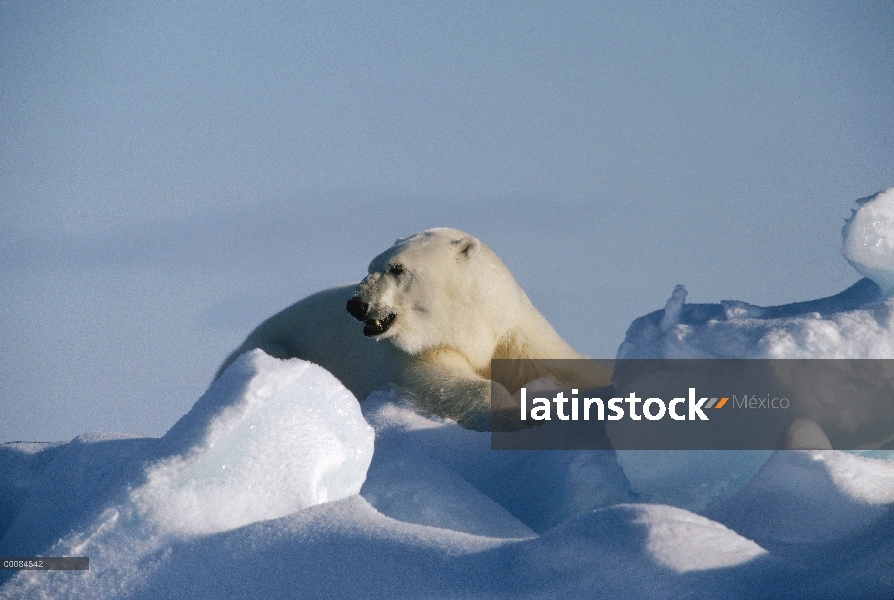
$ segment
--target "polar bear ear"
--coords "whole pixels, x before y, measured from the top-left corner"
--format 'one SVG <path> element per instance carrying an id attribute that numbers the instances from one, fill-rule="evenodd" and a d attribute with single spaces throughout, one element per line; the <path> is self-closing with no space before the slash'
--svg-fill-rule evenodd
<path id="1" fill-rule="evenodd" d="M 469 236 L 451 242 L 458 252 L 458 253 L 466 258 L 471 258 L 475 256 L 480 249 L 480 242 L 476 238 Z"/>

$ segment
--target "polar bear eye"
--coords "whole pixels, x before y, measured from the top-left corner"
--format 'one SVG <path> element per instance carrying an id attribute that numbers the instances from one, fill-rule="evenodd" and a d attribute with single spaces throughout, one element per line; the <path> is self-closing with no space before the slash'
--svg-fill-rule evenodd
<path id="1" fill-rule="evenodd" d="M 402 274 L 404 270 L 402 265 L 398 264 L 392 264 L 387 266 L 387 272 L 391 274 L 396 276 Z"/>

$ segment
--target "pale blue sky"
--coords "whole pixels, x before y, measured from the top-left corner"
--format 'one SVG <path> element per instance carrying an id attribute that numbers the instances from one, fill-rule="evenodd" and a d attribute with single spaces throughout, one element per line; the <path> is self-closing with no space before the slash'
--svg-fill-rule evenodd
<path id="1" fill-rule="evenodd" d="M 536 304 L 575 347 L 591 355 L 613 357 L 632 319 L 662 306 L 676 283 L 686 284 L 693 303 L 735 299 L 766 305 L 836 294 L 859 277 L 840 256 L 840 228 L 853 200 L 894 184 L 894 2 L 406 3 L 189 2 L 97 3 L 13 1 L 0 4 L 0 441 L 68 439 L 88 430 L 160 435 L 200 396 L 219 363 L 258 321 L 314 290 L 362 278 L 370 258 L 402 236 L 433 226 L 456 226 L 480 237 L 503 257 Z"/>

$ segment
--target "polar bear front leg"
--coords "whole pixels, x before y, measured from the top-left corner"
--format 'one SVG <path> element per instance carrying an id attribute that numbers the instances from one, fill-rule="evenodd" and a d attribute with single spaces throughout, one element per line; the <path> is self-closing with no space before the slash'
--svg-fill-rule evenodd
<path id="1" fill-rule="evenodd" d="M 491 380 L 480 376 L 474 371 L 466 358 L 459 352 L 446 348 L 427 352 L 414 358 L 403 372 L 400 385 L 410 391 L 418 407 L 426 412 L 455 420 L 464 428 L 488 432 L 491 424 Z M 498 405 L 508 407 L 514 406 L 508 391 L 498 383 Z"/>

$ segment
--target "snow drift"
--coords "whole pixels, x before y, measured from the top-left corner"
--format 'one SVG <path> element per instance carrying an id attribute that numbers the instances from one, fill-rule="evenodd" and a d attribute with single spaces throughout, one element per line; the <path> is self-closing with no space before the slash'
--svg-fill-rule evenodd
<path id="1" fill-rule="evenodd" d="M 258 521 L 276 518 L 319 504 L 358 494 L 372 457 L 374 432 L 363 418 L 356 400 L 333 376 L 320 367 L 301 361 L 280 361 L 257 351 L 243 355 L 163 438 L 130 440 L 107 436 L 81 437 L 62 448 L 12 444 L 4 448 L 5 463 L 15 465 L 8 480 L 18 483 L 18 495 L 25 496 L 0 543 L 0 555 L 90 556 L 92 569 L 84 575 L 25 571 L 1 588 L 8 597 L 40 596 L 109 597 L 134 590 L 150 571 L 145 565 L 167 546 L 185 539 L 233 529 Z M 35 473 L 42 453 L 54 452 L 44 473 Z M 59 585 L 44 588 L 49 580 Z"/>
<path id="2" fill-rule="evenodd" d="M 159 452 L 177 452 L 153 465 L 147 472 L 146 483 L 130 495 L 136 504 L 168 529 L 212 534 L 261 520 L 280 517 L 300 509 L 358 494 L 373 454 L 373 431 L 363 418 L 356 400 L 333 376 L 318 366 L 298 361 L 278 361 L 257 350 L 244 355 L 159 442 Z"/>

